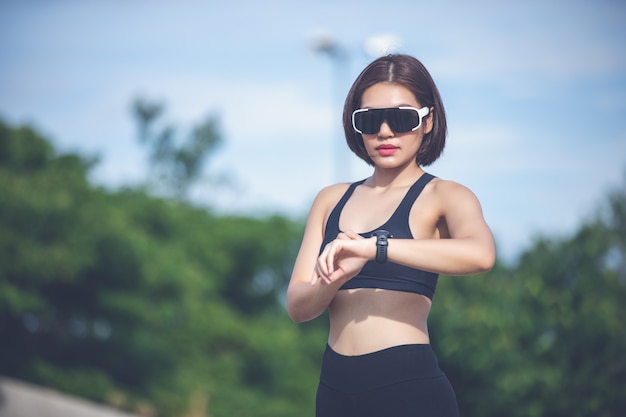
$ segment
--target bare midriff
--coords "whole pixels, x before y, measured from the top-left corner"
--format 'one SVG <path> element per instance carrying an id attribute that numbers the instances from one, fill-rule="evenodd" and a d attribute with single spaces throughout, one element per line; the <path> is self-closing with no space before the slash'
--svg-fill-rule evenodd
<path id="1" fill-rule="evenodd" d="M 338 291 L 329 307 L 330 321 L 329 346 L 337 353 L 348 356 L 361 355 L 400 345 L 411 344 L 426 344 L 430 342 L 427 326 L 427 320 L 431 305 L 431 299 L 415 293 L 376 289 L 362 288 L 360 289 L 342 290 Z"/>

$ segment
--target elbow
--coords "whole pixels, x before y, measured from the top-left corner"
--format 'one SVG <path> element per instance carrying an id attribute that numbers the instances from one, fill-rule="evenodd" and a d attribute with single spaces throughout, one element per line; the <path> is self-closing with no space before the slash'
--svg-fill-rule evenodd
<path id="1" fill-rule="evenodd" d="M 489 259 L 483 259 L 477 266 L 477 273 L 484 273 L 488 272 L 492 269 L 495 264 L 495 259 L 487 260 Z"/>
<path id="2" fill-rule="evenodd" d="M 305 321 L 303 316 L 293 305 L 293 303 L 290 303 L 288 299 L 287 304 L 287 311 L 288 315 L 293 322 L 297 323 L 301 323 Z"/>
<path id="3" fill-rule="evenodd" d="M 491 270 L 495 264 L 496 260 L 496 254 L 495 247 L 492 246 L 483 250 L 482 250 L 476 260 L 477 273 L 483 273 L 487 272 Z"/>
<path id="4" fill-rule="evenodd" d="M 300 323 L 304 321 L 301 313 L 297 307 L 297 303 L 294 302 L 293 297 L 288 289 L 286 300 L 286 305 L 287 313 L 291 320 L 296 323 Z"/>
<path id="5" fill-rule="evenodd" d="M 322 315 L 328 306 L 324 301 L 319 299 L 319 293 L 316 297 L 315 291 L 311 291 L 312 286 L 308 283 L 296 284 L 290 286 L 287 291 L 286 298 L 286 306 L 287 312 L 292 321 L 296 323 L 301 323 L 313 320 Z"/>
<path id="6" fill-rule="evenodd" d="M 288 309 L 288 314 L 291 319 L 294 323 L 302 323 L 308 321 L 305 316 L 296 312 L 290 311 Z"/>
<path id="7" fill-rule="evenodd" d="M 311 316 L 311 315 L 297 309 L 291 308 L 288 305 L 287 311 L 289 316 L 293 322 L 297 323 L 301 323 L 309 321 L 317 317 L 318 316 Z"/>
<path id="8" fill-rule="evenodd" d="M 288 290 L 286 304 L 287 312 L 292 321 L 296 323 L 302 323 L 310 320 L 314 318 L 309 316 L 311 315 L 307 313 L 306 309 L 302 308 L 302 303 L 294 300 Z"/>

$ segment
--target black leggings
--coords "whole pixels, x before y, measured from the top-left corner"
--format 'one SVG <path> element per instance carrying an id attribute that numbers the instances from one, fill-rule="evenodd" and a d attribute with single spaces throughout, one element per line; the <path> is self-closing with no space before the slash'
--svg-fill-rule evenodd
<path id="1" fill-rule="evenodd" d="M 435 356 L 429 344 L 415 344 L 398 346 L 359 356 L 346 356 L 336 353 L 328 345 L 323 356 L 321 372 L 316 401 L 316 417 L 323 417 L 458 417 L 458 408 L 455 394 L 445 374 L 440 370 Z"/>

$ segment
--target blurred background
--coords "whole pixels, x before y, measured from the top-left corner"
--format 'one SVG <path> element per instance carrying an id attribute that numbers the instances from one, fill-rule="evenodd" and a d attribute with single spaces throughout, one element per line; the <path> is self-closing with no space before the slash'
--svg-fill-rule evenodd
<path id="1" fill-rule="evenodd" d="M 626 408 L 626 313 L 622 304 L 626 291 L 626 4 L 621 1 L 399 1 L 212 1 L 150 2 L 6 1 L 0 2 L 0 376 L 44 386 L 131 413 L 149 416 L 269 416 L 310 415 L 326 328 L 324 317 L 304 325 L 292 324 L 281 303 L 310 203 L 321 188 L 336 181 L 355 181 L 370 175 L 370 168 L 347 151 L 341 131 L 341 104 L 355 76 L 374 58 L 389 51 L 413 54 L 427 66 L 441 90 L 449 122 L 448 142 L 442 158 L 426 170 L 468 186 L 476 193 L 497 239 L 499 262 L 492 272 L 476 278 L 442 278 L 431 319 L 433 343 L 442 365 L 456 387 L 464 416 L 616 416 Z"/>

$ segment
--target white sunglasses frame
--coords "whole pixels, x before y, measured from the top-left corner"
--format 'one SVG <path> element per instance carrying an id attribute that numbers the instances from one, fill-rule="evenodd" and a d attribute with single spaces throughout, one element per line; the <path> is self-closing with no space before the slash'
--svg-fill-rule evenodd
<path id="1" fill-rule="evenodd" d="M 425 106 L 419 109 L 414 107 L 408 106 L 398 106 L 400 107 L 380 108 L 369 108 L 359 109 L 355 110 L 352 114 L 352 126 L 355 131 L 360 134 L 364 133 L 356 127 L 355 120 L 355 114 L 360 113 L 366 112 L 370 110 L 385 110 L 390 109 L 411 110 L 415 110 L 418 114 L 419 118 L 419 122 L 417 126 L 412 129 L 411 132 L 417 130 L 421 126 L 423 118 L 430 114 L 430 110 L 429 107 Z M 406 132 L 398 132 L 401 133 L 408 133 Z"/>

